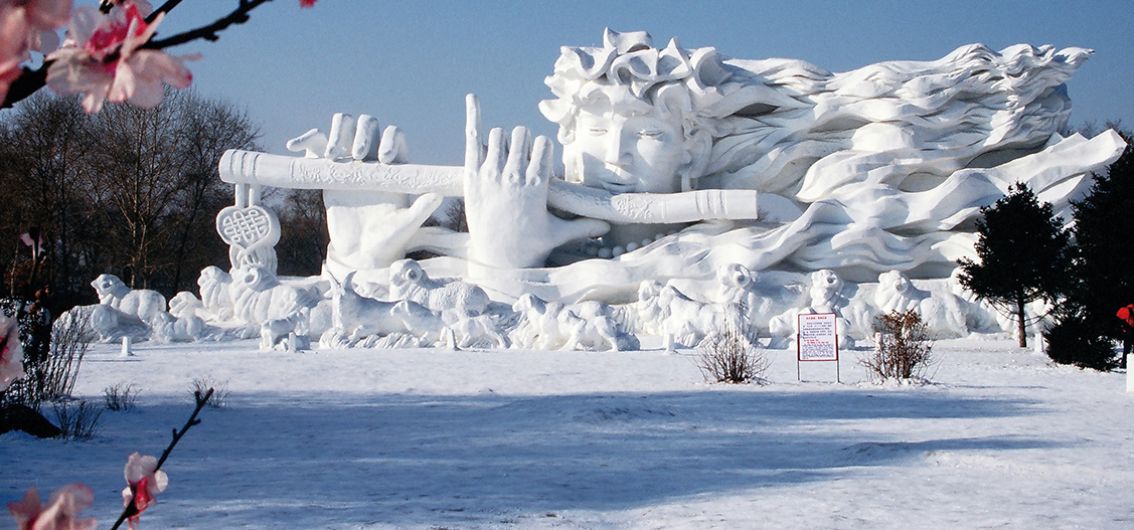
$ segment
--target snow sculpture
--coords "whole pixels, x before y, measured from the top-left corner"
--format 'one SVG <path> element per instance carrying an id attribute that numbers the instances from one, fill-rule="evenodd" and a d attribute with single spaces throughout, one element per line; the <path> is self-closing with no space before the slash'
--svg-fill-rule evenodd
<path id="1" fill-rule="evenodd" d="M 271 320 L 291 318 L 302 311 L 308 310 L 316 305 L 320 299 L 319 295 L 308 290 L 281 283 L 276 276 L 265 268 L 256 266 L 233 270 L 233 281 L 230 288 L 233 304 L 233 318 L 241 322 L 256 326 Z"/>
<path id="2" fill-rule="evenodd" d="M 191 314 L 179 318 L 169 313 L 160 313 L 152 323 L 152 329 L 151 338 L 163 343 L 199 341 L 206 336 L 207 326 L 201 318 Z"/>
<path id="3" fill-rule="evenodd" d="M 472 316 L 479 315 L 487 309 L 490 301 L 484 290 L 472 284 L 453 279 L 441 280 L 430 279 L 428 275 L 415 260 L 404 259 L 395 262 L 389 267 L 390 285 L 389 296 L 394 299 L 413 301 L 432 310 L 444 314 L 452 311 L 461 316 Z"/>
<path id="4" fill-rule="evenodd" d="M 883 314 L 895 311 L 917 310 L 926 326 L 930 338 L 955 338 L 967 335 L 966 315 L 957 298 L 944 296 L 932 297 L 930 292 L 918 288 L 900 271 L 889 271 L 880 275 L 877 290 L 874 296 L 876 310 Z"/>
<path id="5" fill-rule="evenodd" d="M 109 306 L 125 314 L 137 317 L 140 321 L 149 323 L 160 313 L 165 312 L 166 304 L 166 298 L 156 291 L 145 289 L 132 289 L 124 284 L 117 276 L 110 274 L 102 274 L 90 283 L 99 297 L 100 304 Z"/>
<path id="6" fill-rule="evenodd" d="M 453 333 L 447 337 L 455 341 L 451 346 L 461 349 L 466 349 L 476 347 L 494 347 L 502 349 L 510 348 L 511 343 L 491 315 L 484 314 L 471 316 L 457 312 L 452 314 L 452 322 L 447 322 L 447 329 Z"/>
<path id="7" fill-rule="evenodd" d="M 798 330 L 798 313 L 832 313 L 836 315 L 836 335 L 841 348 L 854 348 L 855 337 L 852 333 L 852 322 L 855 317 L 849 317 L 851 301 L 848 293 L 850 289 L 837 273 L 829 269 L 822 269 L 811 273 L 809 277 L 810 285 L 807 291 L 807 297 L 804 305 L 794 307 L 772 318 L 769 326 L 772 347 L 784 347 L 793 341 Z M 856 338 L 864 338 L 872 335 L 860 335 Z"/>
<path id="8" fill-rule="evenodd" d="M 672 352 L 677 346 L 694 347 L 703 339 L 715 331 L 727 329 L 729 324 L 743 330 L 749 326 L 741 320 L 740 307 L 734 304 L 714 304 L 697 301 L 684 294 L 673 285 L 648 280 L 640 285 L 636 307 L 639 321 L 647 332 L 662 336 L 664 349 Z"/>
<path id="9" fill-rule="evenodd" d="M 430 334 L 436 340 L 440 338 L 445 327 L 441 317 L 422 305 L 411 301 L 384 301 L 361 296 L 352 289 L 353 274 L 348 274 L 340 284 L 332 278 L 333 333 L 347 337 L 351 344 L 368 336 L 386 336 L 396 334 L 404 334 L 420 337 Z"/>
<path id="10" fill-rule="evenodd" d="M 169 314 L 176 318 L 200 317 L 198 315 L 205 312 L 204 303 L 191 293 L 186 291 L 181 291 L 169 300 Z"/>
<path id="11" fill-rule="evenodd" d="M 231 291 L 232 278 L 230 274 L 212 265 L 202 270 L 197 281 L 200 292 L 204 315 L 220 321 L 227 321 L 233 319 L 233 305 Z"/>
<path id="12" fill-rule="evenodd" d="M 529 293 L 521 296 L 513 305 L 513 309 L 521 318 L 513 333 L 515 343 L 523 347 L 540 349 L 589 350 L 622 350 L 636 347 L 637 339 L 621 330 L 609 306 L 595 302 L 587 302 L 566 306 L 556 302 L 547 302 Z"/>
<path id="13" fill-rule="evenodd" d="M 235 195 L 235 205 L 221 209 L 216 218 L 216 228 L 219 235 L 230 247 L 230 263 L 233 268 L 252 267 L 261 267 L 274 275 L 277 263 L 274 246 L 278 243 L 281 233 L 278 219 L 272 211 L 259 205 L 261 191 L 258 185 L 237 185 Z"/>
<path id="14" fill-rule="evenodd" d="M 165 299 L 159 292 L 143 289 L 132 289 L 125 285 L 117 276 L 110 274 L 102 274 L 89 284 L 96 290 L 100 303 L 86 306 L 77 306 L 60 315 L 61 326 L 65 326 L 75 319 L 85 323 L 87 330 L 93 332 L 99 342 L 116 342 L 125 337 L 135 340 L 146 340 L 159 328 L 165 330 L 164 326 L 174 318 L 165 312 Z"/>
<path id="15" fill-rule="evenodd" d="M 466 146 L 464 167 L 406 164 L 405 137 L 393 126 L 379 136 L 375 117 L 335 115 L 328 134 L 313 130 L 288 143 L 302 158 L 230 150 L 220 161 L 221 179 L 237 185 L 237 209 L 250 216 L 261 185 L 323 189 L 332 239 L 324 271 L 342 277 L 352 272 L 371 281 L 386 282 L 386 268 L 416 249 L 441 256 L 417 262 L 422 278 L 455 275 L 474 282 L 495 300 L 512 301 L 527 293 L 554 302 L 649 303 L 641 299 L 643 282 L 664 282 L 646 300 L 662 295 L 699 316 L 701 309 L 669 280 L 712 282 L 720 270 L 733 265 L 748 270 L 758 287 L 730 286 L 749 305 L 744 311 L 761 334 L 787 335 L 787 309 L 853 312 L 847 298 L 892 269 L 912 278 L 947 278 L 960 257 L 974 255 L 972 219 L 1016 182 L 1024 182 L 1068 220 L 1068 205 L 1088 188 L 1087 173 L 1115 160 L 1125 145 L 1111 130 L 1091 138 L 1059 135 L 1071 112 L 1064 82 L 1092 53 L 1081 48 L 1017 45 L 997 52 L 980 45 L 963 46 L 937 61 L 891 61 L 837 74 L 795 59 L 740 60 L 723 57 L 712 48 L 682 49 L 674 40 L 659 49 L 645 32 L 605 32 L 602 47 L 565 47 L 546 81 L 554 97 L 540 104 L 541 113 L 558 125 L 565 175 L 552 175 L 552 144 L 548 138 L 531 138 L 526 129 L 481 131 L 477 98 L 466 99 Z M 468 232 L 421 226 L 445 196 L 464 200 Z M 794 277 L 822 270 L 846 283 L 843 296 L 829 288 L 800 303 L 796 287 L 808 282 Z M 935 308 L 950 333 L 964 307 Z M 859 315 L 842 315 L 857 329 L 875 304 L 863 298 Z M 659 308 L 646 308 L 661 320 L 644 327 L 682 326 Z M 260 249 L 272 236 L 269 230 L 241 244 Z"/>
<path id="16" fill-rule="evenodd" d="M 256 266 L 233 270 L 233 279 L 230 289 L 233 305 L 233 318 L 260 332 L 262 349 L 270 349 L 279 343 L 280 339 L 291 333 L 305 336 L 307 332 L 307 319 L 311 309 L 317 305 L 321 298 L 319 294 L 303 288 L 282 284 L 275 275 L 264 267 Z"/>
<path id="17" fill-rule="evenodd" d="M 136 315 L 122 311 L 108 304 L 96 304 L 88 306 L 80 306 L 66 312 L 60 317 L 67 316 L 71 318 L 82 318 L 84 313 L 90 328 L 97 336 L 99 342 L 109 343 L 116 342 L 125 337 L 135 340 L 141 340 L 147 338 L 152 331 L 150 325 L 143 321 Z"/>

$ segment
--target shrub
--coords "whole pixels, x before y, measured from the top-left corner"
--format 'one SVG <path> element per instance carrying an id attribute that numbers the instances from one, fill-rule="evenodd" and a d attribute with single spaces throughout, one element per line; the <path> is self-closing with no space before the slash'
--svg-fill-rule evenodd
<path id="1" fill-rule="evenodd" d="M 69 440 L 89 440 L 94 434 L 103 411 L 83 400 L 76 402 L 68 402 L 64 401 L 55 403 L 53 407 L 58 426 L 61 432 L 60 437 Z"/>
<path id="2" fill-rule="evenodd" d="M 860 363 L 868 369 L 874 378 L 884 381 L 891 379 L 906 380 L 923 377 L 927 369 L 932 363 L 932 341 L 928 340 L 928 331 L 919 314 L 914 309 L 902 312 L 894 311 L 876 318 L 875 323 L 875 330 L 879 338 L 874 352 L 860 359 Z"/>
<path id="3" fill-rule="evenodd" d="M 71 318 L 60 318 L 50 328 L 50 340 L 44 354 L 29 354 L 25 351 L 24 369 L 27 375 L 20 380 L 14 382 L 0 397 L 0 405 L 11 404 L 22 404 L 37 410 L 42 402 L 59 400 L 70 396 L 75 385 L 81 363 L 93 339 L 89 331 L 87 319 L 72 312 Z"/>
<path id="4" fill-rule="evenodd" d="M 138 388 L 132 384 L 119 383 L 114 385 L 104 388 L 104 397 L 106 408 L 112 411 L 128 411 L 135 408 L 137 396 L 139 392 Z"/>
<path id="5" fill-rule="evenodd" d="M 210 377 L 199 377 L 192 381 L 190 389 L 195 398 L 206 395 L 210 389 L 214 390 L 205 403 L 209 407 L 218 409 L 226 407 L 229 392 L 227 388 L 227 383 L 222 383 L 215 380 Z"/>
<path id="6" fill-rule="evenodd" d="M 764 375 L 770 364 L 765 352 L 754 345 L 747 332 L 740 330 L 742 326 L 733 324 L 728 326 L 724 331 L 714 332 L 701 341 L 697 348 L 698 352 L 696 363 L 706 381 L 736 384 L 754 382 L 760 384 L 765 383 Z"/>
<path id="7" fill-rule="evenodd" d="M 1060 364 L 1071 364 L 1079 367 L 1107 371 L 1118 366 L 1113 343 L 1106 335 L 1106 331 L 1098 326 L 1092 326 L 1086 319 L 1075 316 L 1069 316 L 1061 319 L 1043 334 L 1048 346 L 1046 352 L 1053 361 Z"/>

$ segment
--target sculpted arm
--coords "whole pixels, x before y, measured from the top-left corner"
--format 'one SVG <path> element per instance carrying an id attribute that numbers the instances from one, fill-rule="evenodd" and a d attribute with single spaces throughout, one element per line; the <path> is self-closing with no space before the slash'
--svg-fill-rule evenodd
<path id="1" fill-rule="evenodd" d="M 330 240 L 328 261 L 354 269 L 371 269 L 383 267 L 404 256 L 411 238 L 442 201 L 442 196 L 429 192 L 415 198 L 403 193 L 373 190 L 324 190 Z M 315 128 L 287 143 L 288 150 L 306 152 L 306 157 L 355 164 L 377 160 L 382 164 L 395 165 L 403 163 L 407 152 L 404 136 L 396 126 L 388 126 L 379 140 L 377 119 L 364 114 L 355 119 L 350 114 L 334 114 L 328 135 Z"/>

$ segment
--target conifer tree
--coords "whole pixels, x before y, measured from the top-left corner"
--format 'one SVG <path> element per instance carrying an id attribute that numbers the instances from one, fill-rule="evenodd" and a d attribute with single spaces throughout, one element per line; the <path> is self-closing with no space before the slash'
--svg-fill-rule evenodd
<path id="1" fill-rule="evenodd" d="M 1130 145 L 1134 138 L 1129 132 L 1120 133 L 1128 144 L 1123 154 L 1102 173 L 1095 175 L 1095 182 L 1088 196 L 1082 201 L 1074 204 L 1075 267 L 1077 284 L 1068 294 L 1070 304 L 1080 309 L 1083 317 L 1106 335 L 1116 339 L 1120 337 L 1119 320 L 1114 316 L 1118 308 L 1134 302 L 1134 148 Z"/>
<path id="2" fill-rule="evenodd" d="M 1134 302 L 1134 247 L 1130 236 L 1134 223 L 1134 147 L 1129 146 L 1134 138 L 1129 132 L 1120 132 L 1128 145 L 1121 156 L 1102 173 L 1097 173 L 1089 195 L 1080 202 L 1074 203 L 1074 274 L 1064 300 L 1056 313 L 1057 324 L 1045 333 L 1048 345 L 1048 354 L 1055 362 L 1108 371 L 1121 363 L 1115 360 L 1114 340 L 1121 338 L 1123 328 L 1116 314 L 1118 308 Z"/>
<path id="3" fill-rule="evenodd" d="M 962 270 L 960 281 L 963 286 L 1016 321 L 1019 347 L 1027 347 L 1027 339 L 1025 329 L 1027 321 L 1026 305 L 1036 300 L 1054 301 L 1064 289 L 1071 264 L 1070 232 L 1062 227 L 1062 219 L 1054 216 L 1051 204 L 1039 202 L 1038 197 L 1024 184 L 1019 183 L 1009 188 L 1009 194 L 990 206 L 982 208 L 983 217 L 976 222 L 979 238 L 975 246 L 977 261 L 963 258 L 958 262 Z"/>

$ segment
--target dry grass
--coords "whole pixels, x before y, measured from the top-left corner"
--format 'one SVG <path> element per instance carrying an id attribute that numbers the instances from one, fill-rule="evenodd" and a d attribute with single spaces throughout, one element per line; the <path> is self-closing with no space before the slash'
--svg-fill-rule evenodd
<path id="1" fill-rule="evenodd" d="M 706 381 L 735 384 L 750 383 L 762 384 L 766 382 L 764 376 L 770 364 L 765 352 L 754 345 L 747 332 L 741 330 L 742 326 L 733 324 L 722 331 L 711 334 L 701 341 L 697 348 L 696 363 Z"/>
<path id="2" fill-rule="evenodd" d="M 932 364 L 932 342 L 928 338 L 927 328 L 916 311 L 911 310 L 903 312 L 894 311 L 876 318 L 875 326 L 879 339 L 875 349 L 872 353 L 860 358 L 860 362 L 875 378 L 883 381 L 921 379 Z"/>

